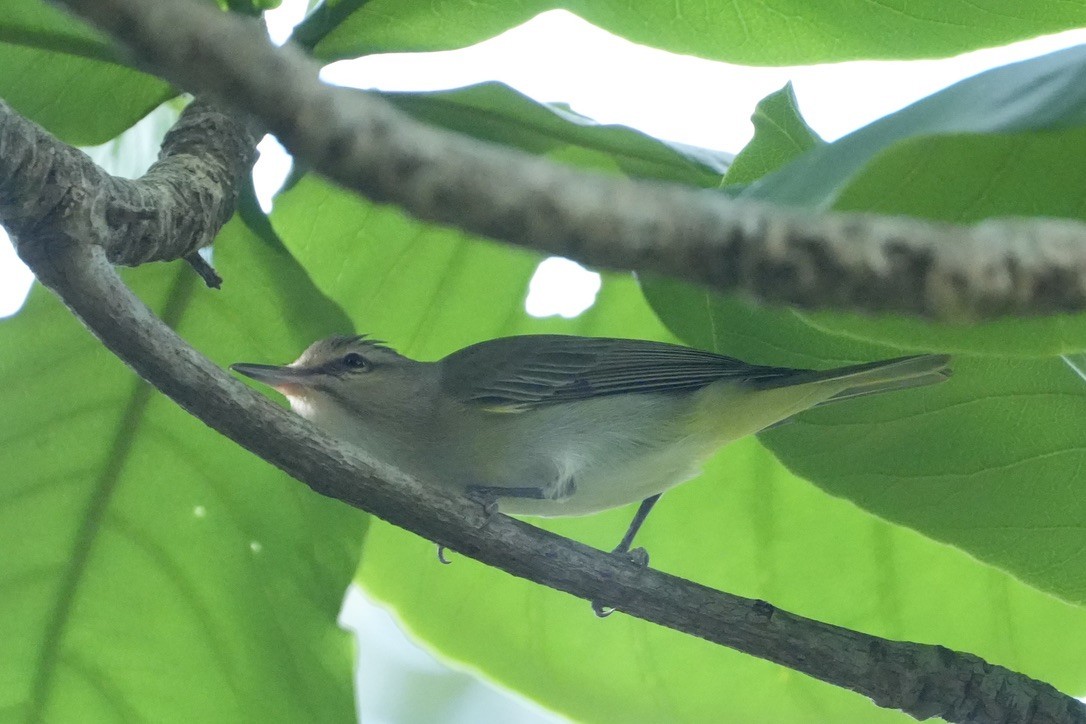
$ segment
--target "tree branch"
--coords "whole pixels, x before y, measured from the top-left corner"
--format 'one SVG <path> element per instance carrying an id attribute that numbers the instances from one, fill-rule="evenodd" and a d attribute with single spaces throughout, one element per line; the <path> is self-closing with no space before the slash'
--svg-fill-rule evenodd
<path id="1" fill-rule="evenodd" d="M 875 703 L 923 718 L 939 716 L 952 721 L 989 722 L 1086 722 L 1086 707 L 1048 685 L 966 654 L 936 646 L 892 641 L 797 616 L 760 601 L 734 596 L 609 555 L 501 515 L 488 518 L 479 504 L 428 487 L 332 438 L 226 375 L 164 325 L 123 283 L 110 265 L 109 249 L 98 234 L 109 222 L 109 193 L 119 181 L 88 167 L 86 158 L 66 152 L 54 138 L 38 132 L 39 149 L 8 155 L 0 150 L 1 222 L 19 230 L 13 237 L 21 257 L 103 343 L 142 376 L 196 417 L 319 492 L 367 511 L 405 529 L 512 574 L 623 611 L 631 615 L 763 658 L 870 697 Z M 14 181 L 19 163 L 34 155 L 71 159 L 71 164 L 53 163 L 50 184 L 32 183 L 24 188 Z M 55 203 L 34 207 L 33 198 L 43 188 L 66 188 L 64 214 L 57 214 Z M 149 208 L 164 216 L 179 212 L 175 205 L 149 199 Z M 169 164 L 177 146 L 165 146 L 161 163 Z M 175 239 L 166 243 L 179 252 L 194 245 Z M 0 114 L 0 140 L 13 120 Z M 141 218 L 141 224 L 167 225 L 166 219 Z M 223 178 L 223 195 L 240 180 Z M 218 146 L 210 137 L 204 147 L 210 156 Z M 138 238 L 144 226 L 131 225 L 127 232 Z M 197 234 L 203 227 L 173 225 Z M 42 216 L 35 219 L 28 210 L 35 207 Z M 211 133 L 230 132 L 217 125 Z"/>
<path id="2" fill-rule="evenodd" d="M 607 267 L 656 272 L 769 302 L 871 312 L 901 312 L 954 321 L 1086 310 L 1086 224 L 1052 219 L 990 221 L 968 227 L 897 217 L 836 213 L 820 215 L 753 202 L 728 200 L 722 194 L 577 172 L 527 155 L 467 139 L 417 123 L 372 95 L 326 86 L 318 81 L 318 66 L 294 48 L 275 48 L 254 24 L 179 0 L 60 0 L 127 44 L 138 60 L 179 86 L 255 115 L 292 152 L 326 176 L 379 202 L 396 203 L 422 219 L 452 224 L 470 232 Z"/>
<path id="3" fill-rule="evenodd" d="M 898 709 L 922 719 L 938 715 L 950 721 L 991 722 L 1086 722 L 1084 705 L 1045 684 L 968 654 L 929 645 L 893 641 L 800 617 L 763 602 L 720 592 L 662 572 L 640 568 L 624 560 L 498 514 L 488 520 L 478 503 L 441 494 L 333 439 L 224 374 L 161 323 L 119 280 L 99 249 L 60 239 L 48 246 L 36 245 L 26 261 L 102 341 L 141 375 L 199 419 L 324 495 L 339 499 L 437 543 L 528 580 L 621 610 L 631 615 L 763 658 L 865 695 L 881 706 Z"/>
<path id="4" fill-rule="evenodd" d="M 138 182 L 109 175 L 84 153 L 59 141 L 39 126 L 21 117 L 0 99 L 0 217 L 12 235 L 31 245 L 57 236 L 102 247 L 111 263 L 126 265 L 196 256 L 196 250 L 211 244 L 222 225 L 230 218 L 236 205 L 239 181 L 250 173 L 256 156 L 254 132 L 234 117 L 198 100 L 190 102 L 164 140 L 159 159 Z M 215 274 L 202 259 L 197 271 L 208 281 Z"/>

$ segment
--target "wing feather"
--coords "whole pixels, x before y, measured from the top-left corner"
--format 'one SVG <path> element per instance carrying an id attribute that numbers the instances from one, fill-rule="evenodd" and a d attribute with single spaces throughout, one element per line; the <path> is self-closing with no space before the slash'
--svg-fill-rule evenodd
<path id="1" fill-rule="evenodd" d="M 764 382 L 786 378 L 806 371 L 751 365 L 736 359 L 700 350 L 658 342 L 602 338 L 588 338 L 554 335 L 534 335 L 491 340 L 459 350 L 442 360 L 442 383 L 445 391 L 462 402 L 505 411 L 521 411 L 544 405 L 616 394 L 693 391 L 720 380 Z"/>

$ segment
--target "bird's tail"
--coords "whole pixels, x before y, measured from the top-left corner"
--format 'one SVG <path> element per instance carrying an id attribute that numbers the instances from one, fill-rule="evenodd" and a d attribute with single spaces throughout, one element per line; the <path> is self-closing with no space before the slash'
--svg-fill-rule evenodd
<path id="1" fill-rule="evenodd" d="M 928 385 L 944 381 L 951 376 L 950 355 L 918 355 L 822 371 L 813 373 L 809 381 L 836 380 L 849 385 L 821 404 L 826 404 L 842 400 L 874 394 Z"/>
<path id="2" fill-rule="evenodd" d="M 804 384 L 835 381 L 842 389 L 819 405 L 867 395 L 932 384 L 944 381 L 951 375 L 949 355 L 917 355 L 819 371 L 809 370 L 799 371 L 786 377 L 766 381 L 770 387 L 783 387 Z"/>

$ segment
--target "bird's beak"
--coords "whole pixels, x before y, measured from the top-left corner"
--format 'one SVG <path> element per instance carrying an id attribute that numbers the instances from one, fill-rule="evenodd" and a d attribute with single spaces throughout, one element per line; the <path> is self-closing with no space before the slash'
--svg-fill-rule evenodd
<path id="1" fill-rule="evenodd" d="M 236 372 L 268 385 L 288 396 L 297 395 L 306 387 L 305 370 L 292 367 L 245 363 L 235 363 L 229 368 Z"/>

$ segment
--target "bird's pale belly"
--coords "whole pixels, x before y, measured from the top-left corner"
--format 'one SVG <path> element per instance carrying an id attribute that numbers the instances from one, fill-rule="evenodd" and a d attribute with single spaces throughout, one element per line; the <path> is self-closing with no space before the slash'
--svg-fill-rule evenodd
<path id="1" fill-rule="evenodd" d="M 523 413 L 500 413 L 487 420 L 488 429 L 482 449 L 455 453 L 469 456 L 471 461 L 457 467 L 474 471 L 462 484 L 490 488 L 520 488 L 517 497 L 498 495 L 499 509 L 506 513 L 545 516 L 584 515 L 642 500 L 696 476 L 704 459 L 720 445 L 719 440 L 690 434 L 685 421 L 694 402 L 690 395 L 642 395 L 594 399 L 573 405 L 564 405 Z"/>
<path id="2" fill-rule="evenodd" d="M 555 499 L 542 499 L 499 497 L 499 509 L 505 513 L 544 516 L 572 516 L 589 514 L 638 501 L 662 492 L 695 476 L 700 472 L 700 464 L 713 450 L 713 446 L 703 445 L 697 448 L 676 447 L 631 455 L 622 460 L 597 460 L 595 464 L 572 470 L 572 486 L 559 491 L 563 496 Z"/>

